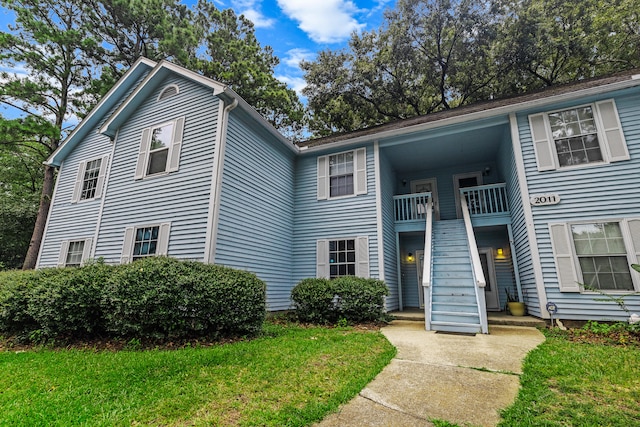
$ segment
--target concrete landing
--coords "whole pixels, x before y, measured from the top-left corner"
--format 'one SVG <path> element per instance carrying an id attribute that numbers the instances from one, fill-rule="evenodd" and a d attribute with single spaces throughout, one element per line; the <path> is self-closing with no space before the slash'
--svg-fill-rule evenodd
<path id="1" fill-rule="evenodd" d="M 531 316 L 513 316 L 503 311 L 504 312 L 487 312 L 488 325 L 524 326 L 541 328 L 546 326 L 546 322 L 542 319 Z M 402 311 L 395 311 L 388 313 L 398 320 L 407 320 L 424 322 L 425 319 L 424 310 L 416 308 L 409 308 Z"/>
<path id="2" fill-rule="evenodd" d="M 397 355 L 385 369 L 352 400 L 317 425 L 321 427 L 374 426 L 433 426 L 430 420 L 439 419 L 462 425 L 483 426 L 495 426 L 499 421 L 499 411 L 512 403 L 518 391 L 523 359 L 528 352 L 544 341 L 543 335 L 535 328 L 512 326 L 490 325 L 490 334 L 473 336 L 455 335 L 425 331 L 422 322 L 395 320 L 390 326 L 383 328 L 382 332 L 397 349 Z"/>

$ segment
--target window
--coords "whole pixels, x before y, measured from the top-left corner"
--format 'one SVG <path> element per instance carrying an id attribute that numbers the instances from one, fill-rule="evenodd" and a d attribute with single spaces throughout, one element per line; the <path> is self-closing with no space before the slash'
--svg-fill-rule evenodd
<path id="1" fill-rule="evenodd" d="M 354 193 L 354 181 L 353 183 L 354 173 L 353 152 L 348 152 L 335 155 L 329 156 L 329 191 L 330 197 L 335 197 L 355 194 Z"/>
<path id="2" fill-rule="evenodd" d="M 170 229 L 170 223 L 162 223 L 158 224 L 152 224 L 126 228 L 125 232 L 121 259 L 121 263 L 125 263 L 146 257 L 158 255 L 167 255 Z"/>
<path id="3" fill-rule="evenodd" d="M 553 170 L 566 167 L 572 167 L 597 163 L 609 163 L 630 159 L 629 154 L 614 100 L 606 100 L 573 108 L 546 113 L 540 113 L 528 116 L 539 171 Z"/>
<path id="4" fill-rule="evenodd" d="M 558 159 L 558 163 L 560 167 L 602 161 L 603 158 L 599 143 L 593 112 L 593 108 L 589 105 L 584 107 L 550 113 L 548 117 Z"/>
<path id="5" fill-rule="evenodd" d="M 161 175 L 170 172 L 178 171 L 179 166 L 179 162 L 185 119 L 182 117 L 176 120 L 147 128 L 143 130 L 136 168 L 135 179 L 141 179 L 147 176 Z"/>
<path id="6" fill-rule="evenodd" d="M 318 200 L 325 199 L 357 195 L 367 193 L 366 172 L 366 149 L 362 148 L 351 151 L 325 156 L 318 157 L 317 162 L 317 196 Z"/>
<path id="7" fill-rule="evenodd" d="M 559 287 L 562 292 L 583 292 L 582 284 L 605 291 L 633 291 L 639 288 L 640 283 L 631 271 L 630 264 L 640 262 L 640 218 L 618 220 L 572 223 L 549 224 L 549 228 Z"/>
<path id="8" fill-rule="evenodd" d="M 317 241 L 317 277 L 332 278 L 349 275 L 363 277 L 369 277 L 369 248 L 368 237 L 363 236 L 353 238 L 323 239 Z"/>
<path id="9" fill-rule="evenodd" d="M 105 180 L 106 172 L 106 168 L 108 161 L 108 154 L 100 158 L 80 162 L 78 169 L 72 200 L 73 203 L 83 200 L 88 200 L 101 197 Z"/>
<path id="10" fill-rule="evenodd" d="M 166 87 L 165 87 L 159 95 L 157 100 L 160 101 L 168 98 L 178 94 L 179 92 L 179 87 L 173 84 Z"/>
<path id="11" fill-rule="evenodd" d="M 356 263 L 355 254 L 355 239 L 346 239 L 344 240 L 329 240 L 329 256 L 330 278 L 349 275 L 354 276 Z"/>
<path id="12" fill-rule="evenodd" d="M 619 223 L 613 222 L 601 223 L 577 224 L 571 226 L 571 232 L 582 275 L 583 283 L 594 288 L 605 290 L 633 290 L 633 284 L 630 272 L 625 245 Z"/>
<path id="13" fill-rule="evenodd" d="M 85 238 L 87 239 L 73 240 L 66 240 L 62 242 L 58 263 L 58 267 L 77 267 L 83 265 L 85 261 L 89 258 L 92 244 L 92 238 Z"/>

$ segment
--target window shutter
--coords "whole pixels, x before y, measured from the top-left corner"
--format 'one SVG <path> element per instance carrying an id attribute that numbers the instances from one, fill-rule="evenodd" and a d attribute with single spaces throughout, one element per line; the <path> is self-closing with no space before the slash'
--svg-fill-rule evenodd
<path id="1" fill-rule="evenodd" d="M 135 173 L 135 180 L 141 179 L 145 176 L 151 139 L 151 128 L 147 128 L 143 130 L 137 161 Z"/>
<path id="2" fill-rule="evenodd" d="M 317 254 L 316 252 L 317 259 L 317 265 L 316 278 L 330 278 L 329 259 L 329 253 L 328 240 L 317 240 Z"/>
<path id="3" fill-rule="evenodd" d="M 61 246 L 57 266 L 60 267 L 64 267 L 66 263 L 66 259 L 68 252 L 69 245 L 69 241 L 68 240 L 64 240 L 61 242 Z"/>
<path id="4" fill-rule="evenodd" d="M 363 148 L 355 150 L 355 160 L 354 177 L 355 193 L 356 195 L 363 194 L 367 194 L 367 185 L 366 162 L 366 148 Z"/>
<path id="5" fill-rule="evenodd" d="M 175 125 L 173 139 L 170 151 L 169 167 L 167 171 L 171 172 L 179 170 L 179 163 L 182 143 L 185 118 L 181 117 L 175 121 Z"/>
<path id="6" fill-rule="evenodd" d="M 328 156 L 320 156 L 317 160 L 317 200 L 323 200 L 328 198 L 328 191 L 329 187 L 328 180 L 329 169 L 328 160 Z"/>
<path id="7" fill-rule="evenodd" d="M 362 237 L 356 237 L 356 276 L 360 277 L 369 278 L 369 248 L 368 239 L 367 235 Z"/>
<path id="8" fill-rule="evenodd" d="M 82 252 L 81 265 L 83 265 L 89 259 L 91 255 L 92 243 L 92 238 L 86 238 L 84 242 L 83 253 Z"/>
<path id="9" fill-rule="evenodd" d="M 133 245 L 135 229 L 132 227 L 125 228 L 123 246 L 121 258 L 121 264 L 125 264 L 131 262 L 132 257 Z"/>
<path id="10" fill-rule="evenodd" d="M 599 117 L 601 121 L 604 138 L 608 153 L 610 162 L 615 162 L 631 159 L 629 154 L 614 100 L 601 101 L 596 103 Z"/>
<path id="11" fill-rule="evenodd" d="M 77 175 L 72 196 L 72 203 L 77 203 L 80 199 L 86 166 L 87 161 L 81 161 L 78 167 Z"/>
<path id="12" fill-rule="evenodd" d="M 168 255 L 168 248 L 170 229 L 170 223 L 162 223 L 159 228 L 158 241 L 158 245 L 156 255 Z"/>
<path id="13" fill-rule="evenodd" d="M 631 240 L 633 246 L 632 250 L 635 255 L 634 262 L 640 264 L 640 218 L 635 218 L 627 220 L 628 227 L 630 232 Z"/>
<path id="14" fill-rule="evenodd" d="M 553 142 L 548 132 L 548 126 L 545 120 L 545 115 L 544 113 L 529 115 L 529 120 L 532 137 L 537 163 L 538 171 L 556 170 L 555 159 L 555 150 L 553 146 Z"/>
<path id="15" fill-rule="evenodd" d="M 574 260 L 571 241 L 567 224 L 551 224 L 549 226 L 553 251 L 555 259 L 559 285 L 561 292 L 580 292 L 581 290 L 578 281 L 575 262 Z"/>
<path id="16" fill-rule="evenodd" d="M 97 181 L 95 194 L 95 198 L 101 198 L 105 181 L 108 161 L 109 159 L 109 155 L 104 155 L 101 160 L 101 164 L 99 174 Z"/>

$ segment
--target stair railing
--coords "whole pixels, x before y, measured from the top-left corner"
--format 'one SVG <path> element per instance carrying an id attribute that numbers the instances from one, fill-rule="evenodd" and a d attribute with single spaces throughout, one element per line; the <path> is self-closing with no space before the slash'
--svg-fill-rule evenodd
<path id="1" fill-rule="evenodd" d="M 488 332 L 488 324 L 484 291 L 486 283 L 479 254 L 467 203 L 465 197 L 461 193 L 461 209 L 464 221 L 470 252 L 472 263 L 472 267 L 474 278 L 476 284 L 475 289 L 481 327 L 482 333 L 487 334 Z"/>
<path id="2" fill-rule="evenodd" d="M 433 210 L 433 202 L 431 197 L 429 197 L 426 206 L 426 213 L 425 211 L 426 221 L 423 268 L 422 281 L 423 298 L 425 315 L 425 330 L 431 330 L 431 319 L 430 315 L 431 311 L 431 295 L 432 291 L 431 286 L 432 258 L 432 232 Z"/>

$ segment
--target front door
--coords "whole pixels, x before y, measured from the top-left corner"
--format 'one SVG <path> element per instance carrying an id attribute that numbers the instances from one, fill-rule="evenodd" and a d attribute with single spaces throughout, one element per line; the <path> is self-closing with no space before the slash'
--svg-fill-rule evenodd
<path id="1" fill-rule="evenodd" d="M 460 188 L 474 187 L 477 186 L 482 185 L 482 172 L 478 171 L 469 173 L 457 174 L 453 176 L 454 184 L 455 200 L 456 206 L 457 218 L 462 218 L 460 198 Z"/>
<path id="2" fill-rule="evenodd" d="M 436 178 L 428 178 L 430 179 L 417 180 L 411 181 L 411 193 L 423 193 L 430 192 L 432 199 L 434 214 L 434 219 L 439 221 L 440 217 L 437 189 L 437 183 Z"/>
<path id="3" fill-rule="evenodd" d="M 418 281 L 418 286 L 419 304 L 420 308 L 424 308 L 424 293 L 422 285 L 423 272 L 424 264 L 424 251 L 419 249 L 416 253 L 416 265 Z"/>
<path id="4" fill-rule="evenodd" d="M 493 259 L 493 250 L 490 248 L 480 248 L 479 251 L 480 260 L 485 278 L 486 284 L 484 290 L 485 294 L 486 308 L 489 311 L 500 311 L 499 298 L 496 281 L 495 271 Z"/>

